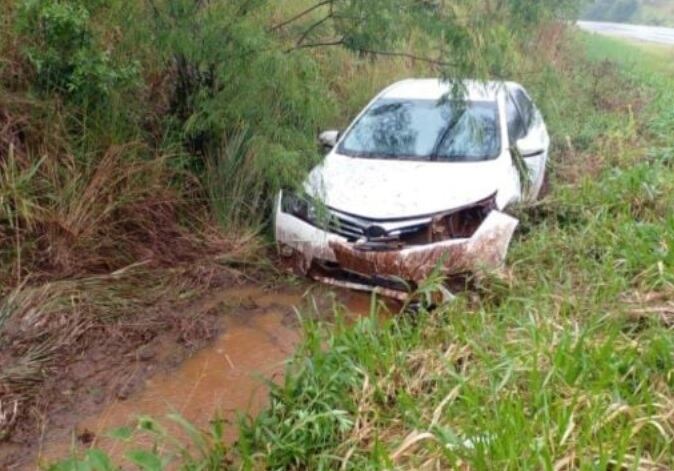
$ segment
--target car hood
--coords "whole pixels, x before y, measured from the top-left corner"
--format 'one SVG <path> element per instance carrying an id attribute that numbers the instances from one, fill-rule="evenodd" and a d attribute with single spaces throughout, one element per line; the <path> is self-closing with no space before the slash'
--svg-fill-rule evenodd
<path id="1" fill-rule="evenodd" d="M 359 158 L 352 158 L 333 153 L 328 155 L 324 161 L 310 173 L 304 188 L 311 195 L 321 200 L 329 207 L 348 213 L 373 219 L 389 219 L 413 217 L 432 214 L 464 206 L 481 200 L 496 192 L 503 176 L 496 161 L 469 163 L 426 162 Z"/>

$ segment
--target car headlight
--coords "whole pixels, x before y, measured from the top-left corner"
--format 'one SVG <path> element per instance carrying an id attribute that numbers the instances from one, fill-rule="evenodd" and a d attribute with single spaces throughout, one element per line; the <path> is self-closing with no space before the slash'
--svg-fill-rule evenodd
<path id="1" fill-rule="evenodd" d="M 314 203 L 307 198 L 288 191 L 283 191 L 281 198 L 281 208 L 282 212 L 292 215 L 306 222 L 313 224 L 317 221 L 317 211 Z"/>

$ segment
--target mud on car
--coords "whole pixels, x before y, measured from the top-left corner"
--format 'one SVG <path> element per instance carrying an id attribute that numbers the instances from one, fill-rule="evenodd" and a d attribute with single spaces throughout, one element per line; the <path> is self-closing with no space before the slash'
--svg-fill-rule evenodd
<path id="1" fill-rule="evenodd" d="M 283 191 L 277 197 L 275 211 L 275 234 L 281 258 L 294 270 L 323 282 L 364 290 L 378 289 L 398 297 L 428 276 L 439 265 L 446 276 L 495 269 L 503 265 L 512 236 L 519 222 L 506 211 L 513 203 L 537 199 L 543 183 L 550 141 L 542 116 L 523 87 L 513 82 L 462 82 L 460 86 L 436 79 L 412 79 L 393 84 L 375 97 L 344 132 L 326 131 L 318 138 L 329 151 L 322 163 L 312 170 L 299 191 Z"/>

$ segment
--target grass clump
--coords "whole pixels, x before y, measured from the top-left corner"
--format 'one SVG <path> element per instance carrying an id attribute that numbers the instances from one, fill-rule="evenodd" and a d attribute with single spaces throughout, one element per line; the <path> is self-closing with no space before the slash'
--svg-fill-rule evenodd
<path id="1" fill-rule="evenodd" d="M 605 315 L 580 320 L 578 315 L 563 319 L 546 315 L 543 309 L 510 302 L 499 309 L 478 309 L 468 313 L 465 305 L 451 306 L 436 314 L 378 324 L 372 318 L 322 337 L 311 332 L 285 383 L 273 392 L 270 409 L 243 429 L 243 437 L 237 446 L 248 464 L 261 463 L 272 469 L 393 469 L 435 469 L 467 466 L 471 469 L 521 469 L 526 468 L 563 469 L 605 467 L 639 461 L 669 463 L 672 433 L 667 410 L 672 405 L 665 373 L 673 366 L 667 352 L 672 340 L 655 327 L 635 336 L 624 333 L 620 323 Z"/>

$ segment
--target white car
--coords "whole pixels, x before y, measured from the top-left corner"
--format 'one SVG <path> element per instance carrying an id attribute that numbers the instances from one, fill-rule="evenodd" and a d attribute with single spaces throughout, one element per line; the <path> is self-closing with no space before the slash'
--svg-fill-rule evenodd
<path id="1" fill-rule="evenodd" d="M 275 233 L 280 255 L 295 271 L 325 282 L 361 289 L 382 289 L 393 296 L 419 283 L 438 266 L 448 275 L 500 268 L 504 263 L 509 244 L 519 221 L 504 212 L 508 206 L 519 201 L 536 199 L 543 184 L 550 139 L 541 115 L 524 89 L 516 83 L 464 81 L 459 88 L 437 79 L 412 79 L 393 84 L 375 97 L 344 132 L 328 131 L 320 135 L 321 144 L 331 149 L 322 163 L 312 170 L 303 185 L 303 191 L 282 191 L 275 206 Z"/>

